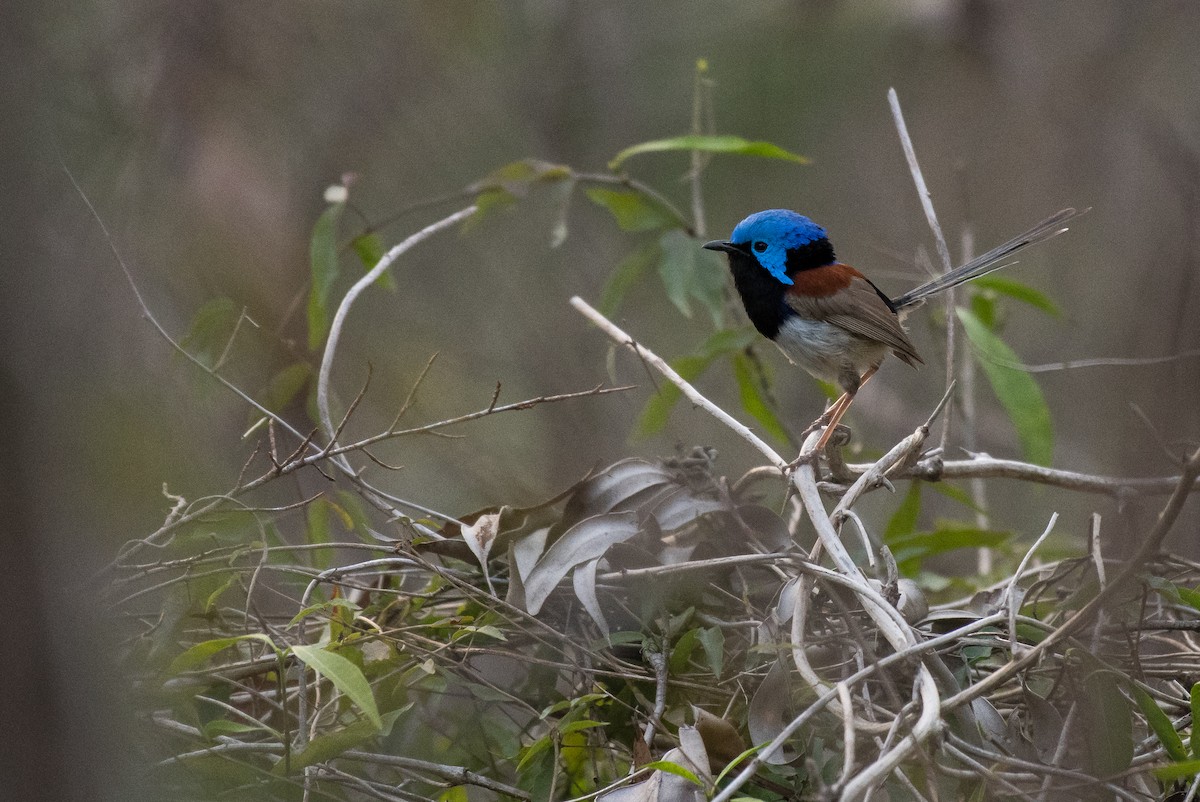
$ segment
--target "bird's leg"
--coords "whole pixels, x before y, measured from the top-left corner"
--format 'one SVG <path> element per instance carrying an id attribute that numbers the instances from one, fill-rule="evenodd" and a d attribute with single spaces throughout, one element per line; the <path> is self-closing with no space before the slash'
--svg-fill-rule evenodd
<path id="1" fill-rule="evenodd" d="M 814 458 L 822 453 L 837 428 L 840 421 L 852 403 L 858 390 L 875 374 L 879 366 L 875 365 L 869 368 L 859 379 L 858 386 L 852 391 L 848 390 L 831 405 L 829 409 L 806 430 L 805 437 L 821 426 L 825 425 L 825 430 L 816 447 L 811 454 Z M 801 464 L 806 460 L 798 458 L 791 467 Z"/>
<path id="2" fill-rule="evenodd" d="M 848 400 L 852 396 L 848 393 L 844 392 L 815 420 L 800 433 L 800 440 L 803 441 L 809 435 L 827 425 L 835 415 L 840 418 L 840 413 L 838 410 L 843 406 L 848 404 Z"/>

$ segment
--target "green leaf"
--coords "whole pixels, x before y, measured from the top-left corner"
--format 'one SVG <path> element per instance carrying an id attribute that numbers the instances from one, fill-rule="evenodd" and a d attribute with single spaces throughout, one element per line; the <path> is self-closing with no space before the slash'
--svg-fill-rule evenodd
<path id="1" fill-rule="evenodd" d="M 277 649 L 275 645 L 267 635 L 255 633 L 245 635 L 214 639 L 195 644 L 176 657 L 167 669 L 167 674 L 177 674 L 200 666 L 217 654 L 243 641 L 252 640 L 263 642 L 273 650 Z"/>
<path id="2" fill-rule="evenodd" d="M 343 597 L 338 597 L 330 600 L 314 604 L 304 608 L 293 617 L 287 626 L 292 627 L 302 619 L 318 612 L 330 614 L 340 609 L 347 610 L 356 615 L 361 611 L 361 607 L 353 602 Z"/>
<path id="3" fill-rule="evenodd" d="M 986 511 L 978 505 L 967 491 L 962 488 L 945 481 L 942 481 L 929 484 L 934 491 L 951 499 L 969 508 L 973 511 L 979 513 L 985 513 Z"/>
<path id="4" fill-rule="evenodd" d="M 1177 590 L 1182 601 L 1196 610 L 1200 612 L 1200 591 L 1184 587 L 1178 587 Z"/>
<path id="5" fill-rule="evenodd" d="M 1160 577 L 1149 577 L 1146 581 L 1149 586 L 1173 602 L 1189 606 L 1200 612 L 1200 590 L 1187 588 L 1186 586 L 1178 586 Z"/>
<path id="6" fill-rule="evenodd" d="M 719 678 L 723 672 L 724 645 L 725 641 L 723 631 L 717 626 L 702 628 L 697 631 L 697 637 L 706 655 L 709 667 L 715 676 Z"/>
<path id="7" fill-rule="evenodd" d="M 968 525 L 939 522 L 937 529 L 931 532 L 917 532 L 889 537 L 885 536 L 885 542 L 891 549 L 897 562 L 905 573 L 909 574 L 927 557 L 957 549 L 965 548 L 998 547 L 1011 537 L 1011 532 L 987 530 Z"/>
<path id="8" fill-rule="evenodd" d="M 781 442 L 788 442 L 787 432 L 766 399 L 763 392 L 764 380 L 760 363 L 744 352 L 738 352 L 733 355 L 733 367 L 743 409 L 762 425 L 764 430 Z"/>
<path id="9" fill-rule="evenodd" d="M 1200 759 L 1177 763 L 1170 765 L 1153 769 L 1154 775 L 1161 781 L 1168 783 L 1189 778 L 1194 776 L 1200 773 Z"/>
<path id="10" fill-rule="evenodd" d="M 327 679 L 358 706 L 377 730 L 382 728 L 383 724 L 370 687 L 362 671 L 347 658 L 316 645 L 297 645 L 291 649 L 299 660 Z"/>
<path id="11" fill-rule="evenodd" d="M 338 275 L 337 225 L 346 204 L 336 203 L 327 207 L 313 227 L 310 242 L 311 283 L 307 311 L 310 350 L 317 351 L 328 333 L 329 323 L 328 303 L 330 293 Z"/>
<path id="12" fill-rule="evenodd" d="M 469 191 L 477 193 L 499 190 L 515 198 L 523 198 L 533 184 L 539 182 L 554 182 L 572 178 L 572 171 L 566 166 L 534 159 L 524 159 L 503 165 L 494 170 L 482 179 L 469 187 Z"/>
<path id="13" fill-rule="evenodd" d="M 750 141 L 738 136 L 728 135 L 701 135 L 693 134 L 641 143 L 622 150 L 608 165 L 611 170 L 617 170 L 624 161 L 635 155 L 653 152 L 678 151 L 696 151 L 731 154 L 783 160 L 799 164 L 808 164 L 810 160 L 803 156 L 792 153 L 772 143 L 763 141 Z"/>
<path id="14" fill-rule="evenodd" d="M 718 255 L 702 249 L 698 240 L 675 228 L 665 234 L 658 240 L 663 255 L 658 269 L 669 299 L 685 317 L 691 317 L 690 297 L 696 299 L 708 310 L 715 326 L 721 325 L 723 299 L 722 294 L 725 283 L 725 271 Z"/>
<path id="15" fill-rule="evenodd" d="M 671 674 L 680 674 L 685 670 L 692 654 L 699 645 L 696 629 L 690 629 L 677 640 L 672 650 L 668 664 L 668 668 Z"/>
<path id="16" fill-rule="evenodd" d="M 1190 736 L 1190 744 L 1193 757 L 1200 759 L 1200 739 L 1196 733 L 1197 722 L 1200 722 L 1200 681 L 1192 685 L 1190 693 L 1190 705 L 1192 717 L 1192 728 Z"/>
<path id="17" fill-rule="evenodd" d="M 219 599 L 236 581 L 239 576 L 236 574 L 232 574 L 208 596 L 203 609 L 205 614 L 211 614 L 214 610 Z"/>
<path id="18" fill-rule="evenodd" d="M 370 521 L 364 508 L 362 498 L 358 495 L 347 490 L 338 490 L 336 494 L 341 506 L 335 506 L 348 532 L 356 532 L 364 542 L 375 545 L 379 544 L 370 533 Z"/>
<path id="19" fill-rule="evenodd" d="M 307 525 L 306 536 L 306 543 L 312 545 L 331 543 L 330 528 L 330 503 L 323 497 L 318 497 L 307 506 L 306 515 Z M 330 567 L 331 549 L 316 549 L 311 554 L 313 567 L 324 570 Z"/>
<path id="20" fill-rule="evenodd" d="M 698 353 L 671 360 L 670 365 L 685 381 L 692 382 L 706 371 L 713 361 L 720 355 L 740 350 L 753 341 L 754 331 L 747 329 L 718 331 L 701 346 Z M 640 416 L 636 431 L 639 436 L 648 436 L 663 430 L 672 409 L 682 396 L 681 391 L 673 384 L 661 382 L 656 394 L 649 399 Z"/>
<path id="21" fill-rule="evenodd" d="M 293 402 L 296 397 L 304 388 L 312 374 L 312 367 L 306 362 L 296 362 L 280 370 L 271 378 L 264 395 L 264 405 L 270 410 L 278 412 L 283 410 Z"/>
<path id="22" fill-rule="evenodd" d="M 385 254 L 385 249 L 379 237 L 373 233 L 357 235 L 350 244 L 364 268 L 368 272 L 376 266 Z M 397 287 L 395 278 L 390 270 L 386 270 L 377 278 L 375 283 L 391 291 L 395 291 Z"/>
<path id="23" fill-rule="evenodd" d="M 516 771 L 521 774 L 538 756 L 547 750 L 552 746 L 553 742 L 550 736 L 546 735 L 536 740 L 522 751 L 523 753 L 516 767 Z"/>
<path id="24" fill-rule="evenodd" d="M 220 735 L 234 736 L 254 732 L 265 732 L 273 735 L 277 738 L 282 738 L 281 734 L 269 727 L 262 725 L 252 725 L 247 723 L 231 721 L 226 719 L 215 719 L 203 724 L 202 733 L 206 739 L 213 740 Z"/>
<path id="25" fill-rule="evenodd" d="M 1085 733 L 1090 748 L 1091 768 L 1100 777 L 1113 776 L 1125 770 L 1131 764 L 1134 748 L 1130 704 L 1117 684 L 1116 680 L 1107 670 L 1095 670 L 1084 681 L 1083 695 L 1079 699 L 1085 722 Z"/>
<path id="26" fill-rule="evenodd" d="M 675 227 L 686 223 L 661 204 L 652 200 L 642 193 L 634 190 L 614 190 L 601 187 L 594 187 L 586 190 L 584 194 L 596 204 L 605 208 L 613 215 L 618 225 L 622 230 L 631 232 L 646 231 Z"/>
<path id="27" fill-rule="evenodd" d="M 561 727 L 559 731 L 563 735 L 593 728 L 607 726 L 606 722 L 599 721 L 588 719 L 584 719 L 571 722 Z"/>
<path id="28" fill-rule="evenodd" d="M 977 292 L 970 295 L 969 306 L 971 311 L 985 327 L 992 331 L 997 331 L 1000 320 L 999 310 L 993 294 L 989 293 Z"/>
<path id="29" fill-rule="evenodd" d="M 1046 295 L 1035 289 L 1013 279 L 991 274 L 973 280 L 972 284 L 973 288 L 990 290 L 1023 302 L 1032 306 L 1054 317 L 1062 317 L 1061 309 Z"/>
<path id="30" fill-rule="evenodd" d="M 232 300 L 226 297 L 218 297 L 206 302 L 197 312 L 192 320 L 187 333 L 181 339 L 181 344 L 191 355 L 209 368 L 213 368 L 225 351 L 240 314 L 239 310 Z"/>
<path id="31" fill-rule="evenodd" d="M 1015 427 L 1026 459 L 1038 465 L 1049 465 L 1053 454 L 1053 431 L 1049 409 L 1040 388 L 1029 374 L 1007 366 L 1020 361 L 1016 354 L 975 316 L 962 307 L 956 310 L 965 330 L 978 353 L 980 363 L 997 397 L 1006 410 Z"/>
<path id="32" fill-rule="evenodd" d="M 915 531 L 921 507 L 921 497 L 922 481 L 912 480 L 902 502 L 890 519 L 885 530 L 884 537 L 889 546 L 902 536 L 909 535 Z"/>
<path id="33" fill-rule="evenodd" d="M 505 189 L 494 188 L 481 191 L 475 198 L 476 210 L 465 221 L 462 228 L 464 232 L 474 230 L 482 221 L 486 217 L 495 211 L 511 207 L 517 202 L 517 197 Z"/>
<path id="34" fill-rule="evenodd" d="M 289 770 L 294 773 L 308 766 L 328 761 L 381 735 L 387 736 L 395 722 L 404 711 L 396 710 L 383 715 L 378 723 L 366 720 L 360 720 L 340 729 L 321 734 L 309 742 L 302 752 L 292 755 L 290 762 L 281 760 L 273 768 L 272 773 L 280 777 Z"/>
<path id="35" fill-rule="evenodd" d="M 624 258 L 609 278 L 604 288 L 598 309 L 607 317 L 613 317 L 619 305 L 628 291 L 645 277 L 646 273 L 661 260 L 661 250 L 656 240 L 655 241 L 644 244 Z"/>
<path id="36" fill-rule="evenodd" d="M 660 760 L 646 763 L 641 768 L 661 771 L 679 776 L 699 786 L 703 787 L 704 783 L 691 771 L 680 765 L 670 761 Z"/>
<path id="37" fill-rule="evenodd" d="M 1180 735 L 1174 728 L 1169 718 L 1148 693 L 1140 687 L 1134 686 L 1133 691 L 1134 698 L 1146 719 L 1149 725 L 1172 760 L 1177 761 L 1186 761 L 1188 753 L 1183 744 Z"/>

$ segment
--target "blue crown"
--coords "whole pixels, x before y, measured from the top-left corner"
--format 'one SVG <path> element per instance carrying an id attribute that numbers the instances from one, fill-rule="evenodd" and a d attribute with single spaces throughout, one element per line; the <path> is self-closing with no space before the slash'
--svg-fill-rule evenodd
<path id="1" fill-rule="evenodd" d="M 745 245 L 760 241 L 767 243 L 767 248 L 761 252 L 751 247 L 750 251 L 769 273 L 784 284 L 793 284 L 786 271 L 787 251 L 805 246 L 815 241 L 826 238 L 826 230 L 808 218 L 793 211 L 781 209 L 772 209 L 755 213 L 747 217 L 736 226 L 730 240 L 737 245 Z"/>

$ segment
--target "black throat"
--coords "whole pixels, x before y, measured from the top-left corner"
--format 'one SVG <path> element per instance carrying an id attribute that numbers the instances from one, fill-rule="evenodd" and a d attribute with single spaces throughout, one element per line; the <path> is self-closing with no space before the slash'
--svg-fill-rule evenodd
<path id="1" fill-rule="evenodd" d="M 765 269 L 749 250 L 740 250 L 728 252 L 731 273 L 747 314 L 756 329 L 764 336 L 773 340 L 786 319 L 796 313 L 783 301 L 788 287 Z M 786 274 L 790 277 L 801 271 L 831 264 L 836 260 L 832 246 L 827 238 L 821 238 L 798 248 L 787 251 Z"/>

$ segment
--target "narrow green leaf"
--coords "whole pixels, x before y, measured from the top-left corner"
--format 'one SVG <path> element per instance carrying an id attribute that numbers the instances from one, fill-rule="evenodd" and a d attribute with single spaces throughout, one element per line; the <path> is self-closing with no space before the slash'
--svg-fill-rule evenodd
<path id="1" fill-rule="evenodd" d="M 763 393 L 763 378 L 759 363 L 743 352 L 733 354 L 733 368 L 743 409 L 762 425 L 765 431 L 781 442 L 788 443 L 788 435 L 782 423 L 768 403 Z"/>
<path id="2" fill-rule="evenodd" d="M 636 429 L 637 436 L 646 437 L 657 433 L 665 427 L 671 411 L 682 396 L 681 390 L 673 384 L 661 382 L 656 393 L 649 398 L 639 417 Z M 686 381 L 693 382 L 708 369 L 713 359 L 696 356 L 684 356 L 671 361 L 670 366 Z"/>
<path id="3" fill-rule="evenodd" d="M 1174 728 L 1169 718 L 1148 693 L 1140 687 L 1134 686 L 1133 693 L 1135 699 L 1149 725 L 1172 760 L 1177 761 L 1185 761 L 1189 757 L 1179 734 Z"/>
<path id="4" fill-rule="evenodd" d="M 1190 705 L 1192 717 L 1192 727 L 1189 738 L 1192 756 L 1200 760 L 1200 738 L 1196 735 L 1197 722 L 1200 722 L 1200 681 L 1192 685 L 1190 693 Z"/>
<path id="5" fill-rule="evenodd" d="M 533 183 L 541 182 L 555 182 L 570 179 L 573 175 L 569 167 L 562 165 L 535 159 L 524 159 L 503 165 L 494 170 L 482 179 L 469 187 L 470 192 L 481 193 L 491 190 L 500 190 L 516 198 L 524 197 Z"/>
<path id="6" fill-rule="evenodd" d="M 715 676 L 719 678 L 723 672 L 724 646 L 725 641 L 723 631 L 717 626 L 698 629 L 697 637 L 706 655 L 709 667 Z"/>
<path id="7" fill-rule="evenodd" d="M 1180 599 L 1195 610 L 1200 611 L 1200 591 L 1182 586 L 1177 588 Z"/>
<path id="8" fill-rule="evenodd" d="M 811 161 L 803 156 L 792 153 L 772 143 L 763 141 L 750 141 L 738 136 L 728 135 L 700 135 L 692 134 L 682 136 L 645 142 L 627 148 L 621 151 L 609 164 L 610 170 L 616 170 L 630 157 L 644 153 L 672 151 L 700 151 L 712 153 L 721 153 L 784 160 L 799 164 L 807 164 Z"/>
<path id="9" fill-rule="evenodd" d="M 607 722 L 586 719 L 571 722 L 561 727 L 559 732 L 564 735 L 592 728 L 607 726 Z"/>
<path id="10" fill-rule="evenodd" d="M 308 504 L 306 511 L 307 528 L 306 533 L 306 542 L 311 545 L 326 544 L 331 543 L 330 528 L 330 503 L 323 497 L 318 497 Z M 311 552 L 311 558 L 313 567 L 324 570 L 330 567 L 330 562 L 332 558 L 331 549 L 316 549 Z"/>
<path id="11" fill-rule="evenodd" d="M 253 732 L 264 732 L 272 734 L 277 738 L 281 738 L 281 734 L 269 727 L 264 726 L 232 721 L 225 719 L 215 719 L 204 724 L 202 731 L 205 738 L 212 740 L 221 735 L 235 736 Z"/>
<path id="12" fill-rule="evenodd" d="M 366 743 L 377 737 L 389 734 L 394 723 L 404 711 L 396 710 L 383 715 L 378 723 L 364 719 L 352 723 L 340 729 L 321 734 L 308 743 L 304 750 L 297 754 L 293 754 L 290 761 L 279 761 L 273 768 L 272 773 L 280 777 L 289 769 L 293 774 L 308 766 L 328 761 L 351 749 Z"/>
<path id="13" fill-rule="evenodd" d="M 674 675 L 682 673 L 686 668 L 693 652 L 699 645 L 696 629 L 689 629 L 676 642 L 672 650 L 668 665 L 669 672 Z"/>
<path id="14" fill-rule="evenodd" d="M 596 204 L 605 208 L 611 213 L 622 230 L 633 232 L 654 230 L 679 226 L 685 223 L 669 210 L 648 198 L 643 193 L 632 190 L 614 190 L 601 187 L 594 187 L 586 190 L 584 194 Z"/>
<path id="15" fill-rule="evenodd" d="M 652 267 L 661 260 L 661 251 L 656 240 L 642 245 L 623 259 L 609 278 L 604 288 L 598 309 L 606 316 L 611 318 L 630 289 L 642 280 Z"/>
<path id="16" fill-rule="evenodd" d="M 469 802 L 469 795 L 466 789 L 468 786 L 454 786 L 443 791 L 437 798 L 437 802 Z"/>
<path id="17" fill-rule="evenodd" d="M 889 546 L 902 536 L 911 534 L 915 531 L 921 507 L 921 499 L 922 481 L 912 480 L 902 502 L 890 519 L 886 527 L 884 537 Z"/>
<path id="18" fill-rule="evenodd" d="M 1164 767 L 1156 768 L 1152 770 L 1155 776 L 1161 781 L 1168 783 L 1189 778 L 1194 776 L 1200 773 L 1200 759 L 1190 761 L 1172 764 Z"/>
<path id="19" fill-rule="evenodd" d="M 517 202 L 517 197 L 509 191 L 499 188 L 490 188 L 482 191 L 476 196 L 475 201 L 476 210 L 463 224 L 462 230 L 465 232 L 475 230 L 485 218 L 494 212 L 503 209 L 509 208 Z"/>
<path id="20" fill-rule="evenodd" d="M 940 522 L 936 530 L 932 532 L 917 532 L 889 537 L 885 536 L 885 540 L 906 575 L 911 573 L 923 559 L 938 554 L 961 548 L 997 547 L 1005 543 L 1011 536 L 1011 532 L 1003 531 L 984 530 L 973 526 L 948 524 Z"/>
<path id="21" fill-rule="evenodd" d="M 359 234 L 351 241 L 350 245 L 359 259 L 364 269 L 368 272 L 376 266 L 385 254 L 385 249 L 381 240 L 376 234 Z M 390 270 L 385 270 L 376 280 L 376 284 L 394 292 L 397 288 L 395 278 Z"/>
<path id="22" fill-rule="evenodd" d="M 993 294 L 980 292 L 971 294 L 969 301 L 970 310 L 986 328 L 994 332 L 998 330 L 997 327 L 1000 320 L 999 309 Z"/>
<path id="23" fill-rule="evenodd" d="M 962 488 L 944 481 L 929 484 L 934 491 L 951 499 L 967 507 L 975 512 L 982 513 L 987 512 L 977 504 L 968 492 Z"/>
<path id="24" fill-rule="evenodd" d="M 282 411 L 294 401 L 297 396 L 304 388 L 312 374 L 312 367 L 306 362 L 296 362 L 278 371 L 269 382 L 264 395 L 264 403 L 267 408 L 273 411 Z"/>
<path id="25" fill-rule="evenodd" d="M 695 773 L 680 765 L 670 761 L 660 760 L 648 762 L 641 767 L 644 769 L 648 768 L 679 776 L 701 787 L 705 785 Z"/>
<path id="26" fill-rule="evenodd" d="M 1039 387 L 1029 374 L 1007 366 L 1020 361 L 1016 354 L 975 316 L 962 307 L 957 312 L 965 331 L 978 353 L 980 363 L 997 397 L 1006 410 L 1015 427 L 1026 459 L 1036 464 L 1049 465 L 1053 454 L 1053 430 L 1048 406 Z"/>
<path id="27" fill-rule="evenodd" d="M 361 496 L 346 490 L 337 490 L 336 495 L 340 504 L 338 508 L 348 532 L 352 531 L 358 534 L 363 541 L 369 543 L 378 545 L 370 530 L 370 521 L 364 508 Z"/>
<path id="28" fill-rule="evenodd" d="M 289 622 L 288 627 L 292 627 L 302 619 L 319 612 L 331 615 L 334 611 L 341 609 L 348 610 L 353 614 L 361 612 L 360 606 L 342 596 L 333 599 L 308 606 L 299 611 Z"/>
<path id="29" fill-rule="evenodd" d="M 539 755 L 547 751 L 553 744 L 552 738 L 548 735 L 536 740 L 525 749 L 516 767 L 516 771 L 521 774 Z"/>
<path id="30" fill-rule="evenodd" d="M 347 658 L 316 645 L 299 645 L 292 648 L 293 654 L 306 665 L 328 680 L 351 700 L 367 717 L 378 731 L 384 726 L 370 687 L 361 670 Z"/>
<path id="31" fill-rule="evenodd" d="M 328 332 L 329 322 L 328 305 L 329 295 L 338 276 L 337 225 L 345 204 L 336 203 L 328 206 L 318 219 L 313 228 L 310 241 L 311 285 L 307 310 L 309 333 L 309 348 L 314 351 L 318 349 Z"/>
<path id="32" fill-rule="evenodd" d="M 696 354 L 680 357 L 670 362 L 671 367 L 688 382 L 692 382 L 705 372 L 714 360 L 722 354 L 742 349 L 753 337 L 753 332 L 746 329 L 718 331 L 704 343 Z M 636 430 L 637 436 L 649 436 L 662 430 L 665 426 L 671 411 L 683 394 L 674 384 L 664 382 L 659 385 L 658 392 L 649 399 L 640 416 Z"/>
<path id="33" fill-rule="evenodd" d="M 1045 294 L 1029 286 L 1015 280 L 995 274 L 991 274 L 975 279 L 971 286 L 978 289 L 986 289 L 1012 298 L 1030 305 L 1054 317 L 1062 317 L 1061 309 Z"/>
<path id="34" fill-rule="evenodd" d="M 690 299 L 695 299 L 705 307 L 716 326 L 720 328 L 723 311 L 723 289 L 725 285 L 725 272 L 719 256 L 701 248 L 698 241 L 681 230 L 674 229 L 665 233 L 659 240 L 662 256 L 659 266 L 659 273 L 669 299 L 685 317 L 691 317 Z"/>
<path id="35" fill-rule="evenodd" d="M 212 613 L 220 596 L 224 594 L 237 580 L 237 574 L 232 574 L 208 596 L 203 609 L 206 614 Z"/>
<path id="36" fill-rule="evenodd" d="M 1086 723 L 1085 732 L 1090 749 L 1091 767 L 1100 777 L 1113 776 L 1125 770 L 1132 761 L 1134 748 L 1130 705 L 1111 674 L 1103 670 L 1095 670 L 1084 681 L 1083 694 L 1078 701 Z"/>
<path id="37" fill-rule="evenodd" d="M 195 358 L 210 368 L 214 367 L 217 361 L 225 351 L 240 314 L 239 310 L 232 300 L 226 297 L 217 297 L 206 302 L 195 314 L 186 333 L 181 340 L 181 345 Z"/>
<path id="38" fill-rule="evenodd" d="M 244 641 L 251 640 L 259 641 L 264 643 L 274 650 L 276 645 L 265 635 L 257 633 L 238 636 L 214 639 L 195 644 L 176 657 L 167 669 L 167 674 L 175 674 L 199 667 L 220 652 Z"/>

